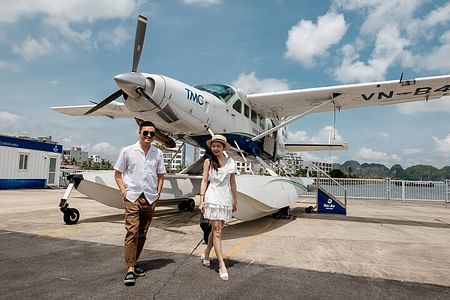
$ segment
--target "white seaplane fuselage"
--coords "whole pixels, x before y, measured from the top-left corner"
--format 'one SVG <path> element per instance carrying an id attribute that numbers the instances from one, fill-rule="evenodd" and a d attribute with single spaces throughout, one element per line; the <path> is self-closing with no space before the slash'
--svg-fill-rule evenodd
<path id="1" fill-rule="evenodd" d="M 290 207 L 294 205 L 302 194 L 306 191 L 307 185 L 312 184 L 312 179 L 299 177 L 264 176 L 256 175 L 236 175 L 238 210 L 232 215 L 236 218 L 243 221 L 253 220 L 276 212 L 285 207 Z M 116 208 L 123 208 L 123 199 L 115 183 L 113 170 L 105 171 L 92 171 L 81 173 L 83 178 L 77 187 L 78 191 L 88 196 L 105 205 Z M 181 174 L 170 174 L 165 176 L 165 181 L 158 205 L 168 205 L 177 204 L 182 199 L 192 198 L 196 196 L 200 190 L 201 176 L 196 176 Z"/>

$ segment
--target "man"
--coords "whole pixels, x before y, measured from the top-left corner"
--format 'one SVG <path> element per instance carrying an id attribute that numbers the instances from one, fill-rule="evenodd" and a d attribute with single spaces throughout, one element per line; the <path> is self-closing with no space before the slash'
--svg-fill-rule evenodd
<path id="1" fill-rule="evenodd" d="M 125 261 L 128 269 L 124 281 L 125 285 L 131 286 L 135 285 L 136 277 L 145 276 L 145 270 L 138 266 L 137 262 L 146 240 L 146 235 L 151 223 L 157 200 L 159 199 L 164 180 L 165 169 L 162 151 L 151 145 L 156 132 L 155 125 L 149 121 L 144 121 L 139 128 L 139 142 L 124 148 L 121 152 L 117 161 L 114 167 L 115 171 L 115 180 L 122 196 L 124 200 L 126 234 L 124 244 Z"/>

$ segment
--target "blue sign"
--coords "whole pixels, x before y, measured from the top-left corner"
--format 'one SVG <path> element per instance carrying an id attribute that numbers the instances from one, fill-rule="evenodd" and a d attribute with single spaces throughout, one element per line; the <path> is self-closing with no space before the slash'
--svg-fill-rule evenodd
<path id="1" fill-rule="evenodd" d="M 317 201 L 317 209 L 318 213 L 338 214 L 342 214 L 346 215 L 346 206 L 336 199 L 333 195 L 329 194 L 324 190 L 320 187 L 318 188 Z"/>
<path id="2" fill-rule="evenodd" d="M 19 189 L 38 188 L 44 188 L 46 185 L 46 179 L 0 179 L 0 190 L 5 189 Z"/>
<path id="3" fill-rule="evenodd" d="M 0 146 L 10 147 L 14 148 L 25 149 L 37 150 L 56 153 L 62 153 L 63 149 L 62 145 L 55 144 L 38 141 L 6 136 L 0 135 Z"/>

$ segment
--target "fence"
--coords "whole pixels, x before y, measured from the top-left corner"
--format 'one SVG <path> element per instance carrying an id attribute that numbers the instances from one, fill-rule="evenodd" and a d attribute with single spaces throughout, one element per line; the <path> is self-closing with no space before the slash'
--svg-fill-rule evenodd
<path id="1" fill-rule="evenodd" d="M 388 178 L 384 179 L 366 179 L 344 178 L 333 178 L 339 185 L 335 184 L 330 178 L 319 178 L 314 180 L 316 184 L 320 179 L 320 185 L 333 195 L 338 196 L 344 196 L 341 186 L 345 188 L 347 194 L 347 198 L 360 199 L 371 199 L 400 200 L 402 201 L 411 200 L 450 202 L 450 180 L 442 181 L 418 181 L 396 180 Z M 305 196 L 315 197 L 315 192 L 308 192 Z"/>

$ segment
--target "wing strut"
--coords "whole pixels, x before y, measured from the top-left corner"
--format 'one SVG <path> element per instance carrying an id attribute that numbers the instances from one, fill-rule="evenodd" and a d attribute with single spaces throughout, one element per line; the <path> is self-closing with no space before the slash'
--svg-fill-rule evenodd
<path id="1" fill-rule="evenodd" d="M 239 151 L 241 156 L 245 162 L 248 162 L 244 155 L 243 156 L 243 152 L 239 146 L 236 140 L 234 142 Z M 252 174 L 253 176 L 254 174 L 254 173 L 251 167 L 250 170 Z"/>
<path id="2" fill-rule="evenodd" d="M 265 136 L 270 134 L 275 131 L 276 131 L 281 128 L 285 127 L 289 124 L 298 119 L 312 112 L 317 109 L 330 103 L 333 102 L 333 99 L 326 101 L 296 116 L 291 118 L 268 130 L 256 136 L 250 140 L 255 141 Z"/>

